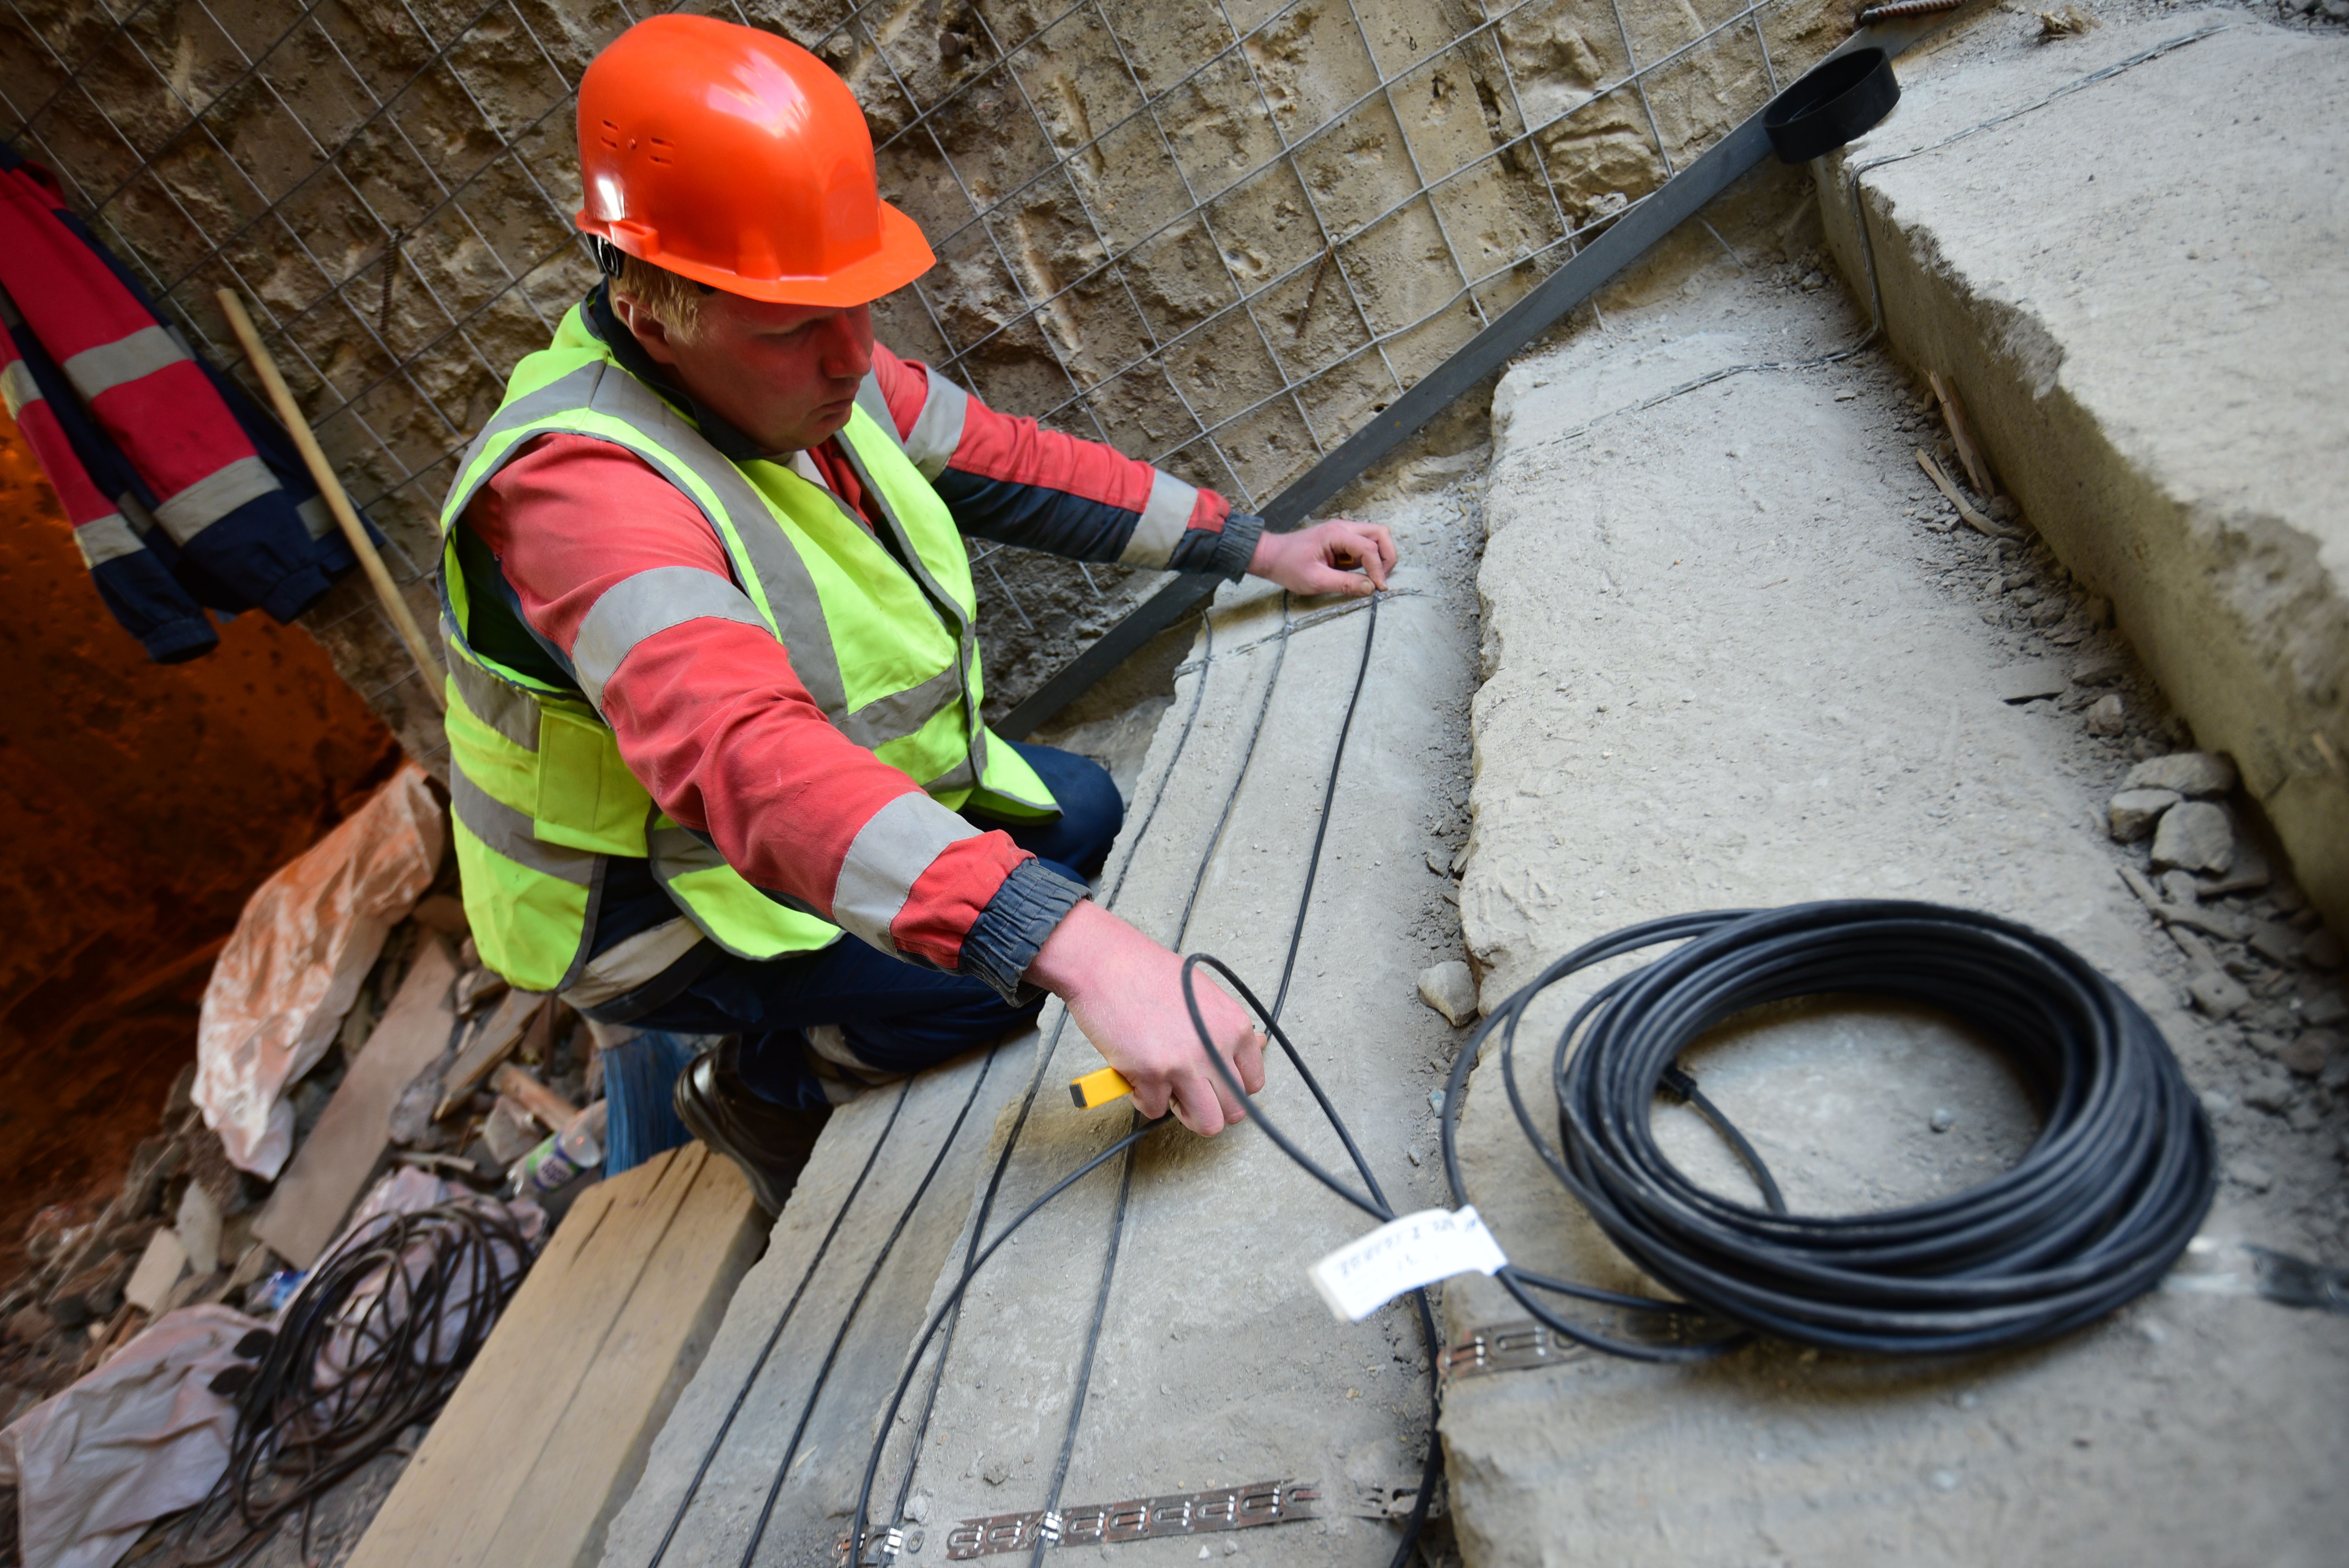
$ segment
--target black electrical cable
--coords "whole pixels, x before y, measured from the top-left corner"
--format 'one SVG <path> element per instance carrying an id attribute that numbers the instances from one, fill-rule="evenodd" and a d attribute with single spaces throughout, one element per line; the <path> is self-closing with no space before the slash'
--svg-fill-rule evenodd
<path id="1" fill-rule="evenodd" d="M 1112 1209 L 1093 1306 L 1071 1388 L 1064 1431 L 1046 1491 L 1045 1511 L 1058 1511 L 1089 1397 L 1090 1383 L 1122 1247 L 1132 1195 L 1133 1160 L 1129 1156 L 1122 1168 L 1119 1190 Z M 1280 600 L 1281 636 L 1250 728 L 1238 769 L 1199 858 L 1171 946 L 1180 949 L 1216 854 L 1229 826 L 1248 778 L 1285 662 L 1292 606 L 1290 594 L 1284 589 Z M 1030 1568 L 1040 1568 L 1047 1542 L 1040 1538 L 1030 1552 Z M 1130 1123 L 1138 1130 L 1143 1119 L 1136 1110 Z M 1203 669 L 1199 685 L 1204 690 L 1207 673 Z"/>
<path id="2" fill-rule="evenodd" d="M 765 1340 L 715 1433 L 707 1444 L 688 1487 L 673 1511 L 647 1567 L 658 1568 L 750 1393 L 791 1321 L 837 1233 L 873 1171 L 903 1109 L 911 1085 L 909 1080 L 901 1087 L 885 1124 L 781 1313 Z"/>
<path id="3" fill-rule="evenodd" d="M 213 1390 L 233 1398 L 236 1418 L 227 1465 L 209 1497 L 190 1512 L 183 1540 L 190 1543 L 233 1522 L 233 1540 L 189 1562 L 197 1568 L 262 1549 L 285 1520 L 300 1510 L 306 1537 L 311 1502 L 387 1449 L 409 1427 L 436 1416 L 486 1340 L 531 1263 L 533 1248 L 511 1213 L 487 1200 L 460 1198 L 415 1213 L 385 1215 L 317 1263 L 272 1331 L 254 1330 L 257 1362 L 216 1377 Z"/>
<path id="4" fill-rule="evenodd" d="M 979 1269 L 1030 1217 L 1091 1171 L 1172 1120 L 1171 1115 L 1142 1125 L 1069 1174 L 1028 1206 L 969 1261 L 957 1284 L 934 1314 L 907 1361 L 897 1389 L 878 1423 L 879 1436 L 869 1454 L 848 1541 L 850 1563 L 863 1561 L 873 1485 L 898 1413 L 932 1339 L 959 1311 L 960 1302 Z M 1200 961 L 1216 965 L 1268 1025 L 1340 1140 L 1371 1195 L 1367 1202 L 1330 1177 L 1265 1120 L 1266 1130 L 1284 1151 L 1351 1201 L 1390 1219 L 1382 1192 L 1341 1117 L 1278 1024 L 1278 1007 L 1268 1011 L 1228 970 L 1215 960 L 1195 956 L 1183 966 L 1183 985 L 1195 1026 L 1206 1037 L 1193 990 L 1192 971 Z M 1376 637 L 1378 600 L 1372 600 L 1360 663 L 1325 785 L 1320 824 L 1316 833 L 1284 963 L 1279 1002 L 1283 1002 L 1299 953 L 1334 796 Z M 1391 1568 L 1405 1568 L 1424 1524 L 1442 1468 L 1435 1425 L 1440 1415 L 1439 1339 L 1427 1294 L 1414 1291 L 1430 1381 L 1430 1432 L 1422 1480 Z M 1195 878 L 1185 923 L 1245 778 L 1269 706 L 1269 679 L 1266 699 L 1258 710 L 1240 771 Z M 1263 1117 L 1211 1044 L 1207 1053 L 1226 1083 L 1257 1118 Z M 1089 1361 L 1102 1326 L 1098 1300 L 1085 1353 Z M 1081 1398 L 1072 1412 L 1068 1436 L 1072 1439 L 1082 1405 Z M 978 1247 L 980 1228 L 974 1228 L 972 1246 Z"/>
<path id="5" fill-rule="evenodd" d="M 852 1328 L 878 1276 L 957 1140 L 997 1059 L 991 1052 L 983 1056 L 968 1093 L 920 1181 L 874 1259 L 840 1324 L 804 1401 L 790 1438 L 774 1466 L 771 1483 L 740 1560 L 740 1568 L 751 1568 L 783 1485 L 820 1398 Z M 910 1088 L 910 1078 L 899 1104 Z"/>
<path id="6" fill-rule="evenodd" d="M 1482 1022 L 1454 1065 L 1442 1113 L 1444 1167 L 1455 1205 L 1470 1202 L 1457 1158 L 1457 1123 L 1468 1073 L 1497 1031 L 1502 1079 L 1525 1134 L 1558 1180 L 1630 1261 L 1686 1301 L 1649 1301 L 1505 1267 L 1495 1276 L 1536 1319 L 1577 1343 L 1641 1360 L 1688 1360 L 1721 1353 L 1754 1332 L 1816 1346 L 1887 1355 L 1947 1354 L 2038 1343 L 2098 1318 L 2153 1286 L 2192 1239 L 2216 1191 L 2215 1150 L 2208 1120 L 2158 1027 L 2123 991 L 2058 941 L 1992 915 L 1919 903 L 1851 901 L 1682 915 L 1624 928 L 1559 958 Z M 1659 1091 L 1695 1099 L 1677 1055 L 1709 1029 L 1746 1008 L 1827 993 L 1906 999 L 1940 1010 L 2001 1047 L 2036 1091 L 2045 1123 L 2035 1143 L 2010 1171 L 1955 1196 L 1886 1212 L 1834 1217 L 1788 1214 L 1751 1148 L 1709 1101 L 1699 1107 L 1738 1150 L 1770 1201 L 1760 1209 L 1699 1188 L 1661 1153 L 1650 1124 Z M 1544 1139 L 1514 1078 L 1516 1037 L 1529 1006 L 1550 987 L 1594 965 L 1669 941 L 1679 948 L 1598 988 L 1560 1031 L 1552 1061 L 1557 1144 Z M 1696 1345 L 1620 1341 L 1563 1317 L 1534 1296 L 1537 1291 L 1734 1326 L 1734 1332 Z"/>

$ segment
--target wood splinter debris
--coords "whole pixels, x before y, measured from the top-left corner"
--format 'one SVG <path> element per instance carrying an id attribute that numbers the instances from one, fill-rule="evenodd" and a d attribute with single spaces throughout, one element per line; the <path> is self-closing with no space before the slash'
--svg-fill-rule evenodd
<path id="1" fill-rule="evenodd" d="M 1995 496 L 1996 487 L 1975 442 L 1956 396 L 1939 371 L 1929 372 L 1929 383 L 1939 403 L 1961 463 L 1974 491 L 1987 500 Z"/>
<path id="2" fill-rule="evenodd" d="M 2075 7 L 2068 5 L 2058 11 L 2041 11 L 2036 14 L 2041 26 L 2041 41 L 2082 35 L 2097 25 L 2096 21 Z"/>
<path id="3" fill-rule="evenodd" d="M 2002 528 L 1971 507 L 1931 455 L 1920 448 L 1915 451 L 1916 460 L 1930 480 L 1956 508 L 1961 520 L 1981 533 L 1992 538 L 2012 540 L 2020 537 L 2016 532 Z"/>

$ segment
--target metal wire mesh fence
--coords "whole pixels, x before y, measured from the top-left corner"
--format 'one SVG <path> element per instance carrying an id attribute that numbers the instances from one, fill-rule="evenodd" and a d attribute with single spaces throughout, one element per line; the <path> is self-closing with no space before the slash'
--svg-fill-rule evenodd
<path id="1" fill-rule="evenodd" d="M 1111 442 L 1253 506 L 1329 449 L 1839 38 L 1853 6 L 1832 0 L 698 0 L 686 7 L 779 30 L 815 49 L 855 88 L 875 131 L 884 191 L 925 226 L 941 265 L 875 308 L 881 335 L 1005 408 Z M 575 235 L 572 93 L 596 49 L 653 6 L 595 0 L 5 0 L 0 33 L 0 132 L 58 174 L 73 201 L 202 348 L 236 363 L 212 291 L 243 292 L 353 494 L 389 535 L 395 570 L 428 610 L 435 509 L 464 445 L 494 407 L 505 375 L 594 280 Z M 1009 698 L 1110 619 L 1134 587 L 1117 568 L 1079 569 L 982 547 L 974 553 L 1001 593 L 988 632 L 1015 655 L 994 684 Z M 312 620 L 358 663 L 366 602 L 350 593 Z M 383 654 L 378 701 L 398 705 L 398 659 Z"/>

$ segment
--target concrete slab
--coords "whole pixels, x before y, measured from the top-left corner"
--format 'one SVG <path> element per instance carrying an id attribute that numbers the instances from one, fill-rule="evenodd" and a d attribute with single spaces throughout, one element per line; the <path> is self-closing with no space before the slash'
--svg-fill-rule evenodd
<path id="1" fill-rule="evenodd" d="M 2185 966 L 2115 873 L 2145 851 L 2110 842 L 2101 808 L 2136 756 L 2162 748 L 2160 699 L 2131 667 L 2124 735 L 2090 734 L 2085 694 L 2010 706 L 2001 671 L 2047 656 L 2126 659 L 2056 573 L 1952 525 L 1913 462 L 1924 417 L 1880 354 L 1801 372 L 1715 372 L 1815 358 L 1862 330 L 1833 292 L 1718 263 L 1709 277 L 1515 366 L 1497 391 L 1482 595 L 1486 680 L 1475 701 L 1475 831 L 1462 907 L 1488 1008 L 1556 954 L 1619 925 L 1685 910 L 1882 894 L 1983 907 L 2049 930 L 2103 967 L 2152 1010 L 2214 1110 L 2230 1179 L 2207 1233 L 2338 1257 L 2349 1212 L 2333 1154 L 2342 1109 L 2325 1090 L 2286 1095 L 2272 1116 L 2235 1108 L 2274 1070 L 2243 1034 L 2184 1013 Z M 2349 1324 L 2246 1298 L 2166 1292 L 2038 1352 L 1920 1367 L 1759 1346 L 1701 1369 L 1594 1359 L 1454 1381 L 1443 1421 L 1458 1542 L 1468 1563 L 2151 1562 L 2314 1563 L 2349 1522 L 2332 1460 L 2349 1439 Z M 2014 1156 L 2033 1131 L 2029 1105 L 1992 1054 L 1929 1013 L 1854 1006 L 1779 1010 L 1708 1045 L 1693 1063 L 1803 1207 L 1850 1212 L 1969 1185 Z M 1621 1289 L 1639 1280 L 1536 1162 L 1486 1059 L 1472 1078 L 1462 1126 L 1469 1191 L 1516 1261 Z M 1693 1176 L 1732 1194 L 1752 1191 L 1687 1112 L 1659 1111 L 1660 1136 Z M 1451 1334 L 1525 1315 L 1497 1286 L 1471 1276 L 1445 1288 Z M 1546 1116 L 1547 1038 L 1520 1078 Z M 2010 578 L 2059 610 L 2044 624 L 2014 609 Z M 2257 984 L 2281 997 L 2309 978 L 2261 965 Z"/>
<path id="2" fill-rule="evenodd" d="M 2048 44 L 2025 9 L 1985 15 L 1947 47 L 1903 59 L 1904 98 L 1892 118 L 1821 167 L 1822 210 L 1839 265 L 1865 301 L 1869 262 L 1852 212 L 1855 179 L 1893 346 L 1905 360 L 1952 380 L 1995 472 L 2072 570 L 2116 607 L 2121 628 L 2204 746 L 2233 755 L 2287 848 L 2302 882 L 2338 930 L 2349 924 L 2349 164 L 2338 129 L 2349 118 L 2349 38 L 2275 27 L 2236 9 L 2164 11 Z M 2211 28 L 2219 30 L 2048 102 L 2060 88 Z"/>
<path id="3" fill-rule="evenodd" d="M 761 1534 L 759 1562 L 801 1564 L 830 1562 L 836 1539 L 833 1502 L 844 1476 L 851 1488 L 921 1322 L 922 1305 L 961 1227 L 996 1114 L 1026 1088 L 1036 1055 L 1033 1032 L 837 1109 L 771 1233 L 764 1257 L 740 1284 L 715 1340 L 648 1454 L 642 1480 L 609 1530 L 603 1561 L 614 1568 L 645 1568 L 677 1519 L 677 1534 L 658 1561 L 680 1568 L 740 1562 L 754 1531 Z M 780 1467 L 790 1469 L 763 1532 L 757 1523 Z M 722 1429 L 725 1436 L 698 1489 L 694 1475 Z M 751 1385 L 730 1425 L 726 1420 L 747 1380 Z"/>
<path id="4" fill-rule="evenodd" d="M 942 1562 L 957 1520 L 1273 1480 L 1391 1484 L 1414 1479 L 1427 1443 L 1426 1361 L 1405 1308 L 1340 1326 L 1311 1290 L 1307 1264 L 1369 1226 L 1246 1126 L 1209 1141 L 1170 1128 L 1074 1188 L 1004 1249 L 972 1286 L 926 1418 L 936 1357 L 895 1429 L 873 1512 L 910 1528 L 907 1563 Z M 1361 510 L 1399 528 L 1406 563 L 1376 615 L 1377 635 L 1286 1018 L 1398 1204 L 1417 1208 L 1439 1200 L 1429 1099 L 1461 1036 L 1415 995 L 1420 969 L 1462 953 L 1448 865 L 1464 839 L 1475 518 L 1450 491 L 1456 462 Z M 1276 986 L 1338 736 L 1372 616 L 1362 605 L 1297 604 L 1256 583 L 1228 595 L 1181 675 L 1133 788 L 1133 809 L 1103 887 L 1121 912 L 1164 940 L 1222 954 L 1268 997 Z M 820 1401 L 756 1560 L 797 1564 L 823 1561 L 847 1527 L 880 1412 L 916 1331 L 957 1279 L 972 1219 L 1001 1160 L 990 1231 L 1132 1126 L 1127 1105 L 1080 1113 L 1061 1087 L 1101 1059 L 1054 1006 L 1040 1021 L 1049 1060 L 999 1053 L 988 1088 L 851 1333 L 849 1357 Z M 879 1236 L 896 1220 L 955 1089 L 922 1078 L 664 1561 L 737 1562 L 810 1381 Z M 868 1096 L 837 1115 L 719 1340 L 655 1449 L 643 1487 L 614 1528 L 608 1568 L 644 1568 L 683 1487 L 886 1119 L 885 1097 Z M 1381 1562 L 1393 1552 L 1393 1526 L 1339 1517 L 1218 1538 L 1219 1561 L 1315 1563 Z M 1343 1160 L 1293 1072 L 1277 1066 L 1264 1102 L 1309 1149 Z M 1115 1546 L 1136 1567 L 1197 1559 L 1195 1539 Z M 1102 1332 L 1078 1416 L 1080 1369 L 1098 1307 Z"/>

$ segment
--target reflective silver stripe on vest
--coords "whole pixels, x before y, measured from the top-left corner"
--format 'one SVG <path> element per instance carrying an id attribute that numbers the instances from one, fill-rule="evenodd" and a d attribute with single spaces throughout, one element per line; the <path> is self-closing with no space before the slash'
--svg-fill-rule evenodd
<path id="1" fill-rule="evenodd" d="M 15 359 L 0 371 L 0 400 L 4 400 L 10 419 L 17 419 L 26 405 L 43 399 L 28 366 L 21 359 Z"/>
<path id="2" fill-rule="evenodd" d="M 577 979 L 561 992 L 564 1001 L 574 1008 L 595 1007 L 651 983 L 705 939 L 702 931 L 691 921 L 681 916 L 625 939 L 590 960 L 580 972 Z"/>
<path id="3" fill-rule="evenodd" d="M 1164 569 L 1188 528 L 1197 494 L 1196 490 L 1163 470 L 1155 471 L 1150 493 L 1133 533 L 1119 559 L 1123 565 Z"/>
<path id="4" fill-rule="evenodd" d="M 604 688 L 630 653 L 647 638 L 693 620 L 711 618 L 745 624 L 766 634 L 767 628 L 751 601 L 729 579 L 698 568 L 678 565 L 648 569 L 620 581 L 598 598 L 585 616 L 571 650 L 574 673 L 589 701 L 601 710 Z"/>
<path id="5" fill-rule="evenodd" d="M 727 512 L 747 521 L 771 522 L 772 513 L 744 475 L 657 394 L 616 366 L 600 361 L 580 367 L 517 401 L 491 421 L 469 449 L 462 469 L 470 471 L 478 454 L 493 439 L 518 428 L 538 425 L 538 434 L 568 433 L 609 441 L 610 434 L 564 423 L 559 417 L 584 407 L 603 414 L 643 434 L 651 445 L 627 448 L 699 506 L 683 479 L 688 474 L 716 493 Z M 789 650 L 795 673 L 821 709 L 837 725 L 845 717 L 844 685 L 812 577 L 779 526 L 742 528 L 740 537 L 775 617 L 774 633 Z M 445 516 L 454 519 L 496 470 L 492 467 L 451 495 Z M 725 539 L 719 519 L 705 512 L 714 534 Z"/>
<path id="6" fill-rule="evenodd" d="M 538 748 L 539 707 L 535 698 L 485 671 L 462 655 L 450 659 L 449 674 L 465 707 L 502 738 L 523 749 L 535 752 Z M 440 627 L 445 644 L 460 647 L 450 621 L 444 614 Z"/>
<path id="7" fill-rule="evenodd" d="M 954 652 L 954 665 L 914 687 L 914 693 L 937 692 L 937 702 L 905 732 L 909 736 L 950 702 L 957 702 L 970 688 L 970 670 L 978 658 L 980 634 L 977 617 L 963 616 L 963 609 L 930 573 L 900 518 L 851 441 L 840 441 L 852 469 L 893 540 L 897 540 L 897 559 L 909 567 L 942 621 L 961 638 Z M 987 731 L 974 708 L 978 704 L 968 704 L 971 710 L 963 715 L 963 730 L 970 740 L 970 748 L 963 761 L 938 777 L 951 780 L 965 764 L 970 769 L 970 784 L 977 784 L 987 767 Z M 896 717 L 902 727 L 911 717 L 911 708 Z M 919 779 L 924 789 L 933 788 L 933 779 Z M 954 686 L 945 686 L 946 676 L 954 676 Z M 873 709 L 860 709 L 861 716 Z"/>
<path id="8" fill-rule="evenodd" d="M 898 435 L 895 421 L 875 372 L 869 371 L 859 386 L 854 401 L 892 442 L 904 450 L 904 443 Z"/>
<path id="9" fill-rule="evenodd" d="M 960 698 L 963 689 L 962 660 L 915 686 L 875 700 L 839 721 L 837 726 L 854 744 L 874 750 L 887 742 L 918 733 L 936 714 Z"/>
<path id="10" fill-rule="evenodd" d="M 88 348 L 64 360 L 59 367 L 85 399 L 94 400 L 105 392 L 187 359 L 187 356 L 160 325 L 145 327 L 115 341 Z"/>
<path id="11" fill-rule="evenodd" d="M 921 780 L 926 789 L 941 791 L 963 788 L 978 788 L 981 784 L 987 765 L 988 733 L 983 726 L 974 725 L 972 728 L 972 743 L 967 754 L 932 779 Z"/>
<path id="12" fill-rule="evenodd" d="M 74 536 L 87 567 L 94 569 L 103 562 L 140 552 L 144 546 L 121 513 L 117 512 L 75 526 Z"/>
<path id="13" fill-rule="evenodd" d="M 979 836 L 980 830 L 925 794 L 908 793 L 890 801 L 866 821 L 851 844 L 834 885 L 831 918 L 835 924 L 885 953 L 897 954 L 890 928 L 910 897 L 914 885 L 944 851 L 956 842 Z"/>
<path id="14" fill-rule="evenodd" d="M 599 856 L 595 853 L 541 841 L 534 836 L 533 819 L 487 795 L 459 769 L 451 769 L 450 782 L 452 814 L 489 849 L 529 869 L 578 886 L 593 886 Z"/>
<path id="15" fill-rule="evenodd" d="M 338 526 L 322 496 L 315 495 L 297 505 L 296 511 L 313 540 L 322 540 Z"/>
<path id="16" fill-rule="evenodd" d="M 280 490 L 276 480 L 257 455 L 237 459 L 160 502 L 155 509 L 158 519 L 174 541 L 185 543 L 212 522 L 247 502 Z"/>
<path id="17" fill-rule="evenodd" d="M 935 480 L 947 466 L 963 436 L 969 399 L 966 391 L 926 366 L 927 395 L 924 407 L 902 442 L 909 459 L 926 478 Z"/>
<path id="18" fill-rule="evenodd" d="M 565 430 L 605 440 L 606 434 L 567 427 L 558 416 L 585 407 L 622 422 L 666 451 L 630 448 L 690 499 L 678 469 L 705 484 L 739 524 L 737 532 L 798 677 L 828 719 L 855 744 L 870 749 L 915 733 L 963 695 L 975 652 L 976 630 L 930 574 L 864 465 L 843 441 L 856 472 L 928 594 L 949 611 L 962 644 L 956 664 L 918 686 L 849 712 L 835 646 L 808 568 L 748 478 L 657 395 L 626 373 L 598 362 L 570 373 L 517 401 L 483 429 L 464 464 L 502 432 L 554 419 L 535 434 Z M 636 641 L 699 614 L 763 624 L 745 594 L 720 582 L 719 592 L 746 614 L 728 614 L 716 596 L 701 602 L 709 605 L 660 623 L 657 611 L 644 615 L 633 638 L 620 635 L 643 607 L 628 600 L 613 604 L 614 636 L 591 643 L 586 624 L 572 652 L 575 673 L 594 701 Z M 495 469 L 491 469 L 450 499 L 449 516 L 458 515 Z M 652 578 L 673 571 L 712 582 L 712 574 L 680 566 L 638 575 Z M 502 734 L 514 736 L 487 712 L 476 710 Z M 460 684 L 460 692 L 472 707 L 472 686 Z M 601 600 L 588 616 L 592 624 L 605 611 Z M 724 532 L 714 517 L 708 520 L 722 542 Z M 816 487 L 837 506 L 839 498 Z"/>

